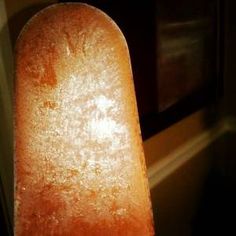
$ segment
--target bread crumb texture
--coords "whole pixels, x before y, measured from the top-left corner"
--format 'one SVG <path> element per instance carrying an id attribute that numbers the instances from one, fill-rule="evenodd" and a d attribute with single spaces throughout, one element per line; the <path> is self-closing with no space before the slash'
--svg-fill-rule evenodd
<path id="1" fill-rule="evenodd" d="M 16 144 L 15 171 L 16 175 L 15 186 L 15 235 L 94 235 L 110 235 L 114 236 L 127 235 L 144 236 L 153 235 L 152 219 L 146 173 L 132 79 L 132 75 L 127 46 L 123 36 L 112 20 L 99 10 L 84 4 L 59 4 L 50 7 L 34 16 L 25 27 L 18 40 L 16 50 L 16 94 L 15 98 L 16 116 L 16 129 L 15 136 Z"/>

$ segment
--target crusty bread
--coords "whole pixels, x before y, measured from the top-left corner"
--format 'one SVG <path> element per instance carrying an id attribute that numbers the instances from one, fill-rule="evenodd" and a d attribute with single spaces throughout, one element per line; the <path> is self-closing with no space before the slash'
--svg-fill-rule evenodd
<path id="1" fill-rule="evenodd" d="M 86 4 L 70 3 L 53 5 L 41 11 L 30 20 L 21 33 L 17 42 L 16 53 L 15 121 L 15 235 L 60 235 L 123 236 L 127 235 L 142 236 L 153 235 L 152 217 L 143 151 L 141 138 L 128 49 L 124 38 L 118 27 L 109 17 L 99 10 Z"/>

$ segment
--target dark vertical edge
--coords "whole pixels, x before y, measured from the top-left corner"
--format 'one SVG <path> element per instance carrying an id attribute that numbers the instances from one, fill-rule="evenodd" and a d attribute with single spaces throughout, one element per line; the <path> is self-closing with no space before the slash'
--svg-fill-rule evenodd
<path id="1" fill-rule="evenodd" d="M 218 101 L 223 95 L 224 91 L 224 87 L 225 67 L 225 36 L 226 38 L 225 31 L 225 11 L 226 9 L 224 0 L 217 0 L 217 63 L 217 76 L 216 93 L 216 97 Z"/>
<path id="2" fill-rule="evenodd" d="M 160 29 L 160 16 L 158 6 L 158 1 L 154 1 L 156 2 L 155 7 L 155 11 L 156 29 L 155 35 L 156 41 L 156 74 L 156 79 L 155 77 L 156 85 L 156 92 L 157 90 L 156 97 L 156 105 L 157 111 L 158 113 L 160 108 L 159 105 L 159 82 L 160 74 L 159 70 L 160 62 Z"/>
<path id="3" fill-rule="evenodd" d="M 1 176 L 0 178 L 0 225 L 1 235 L 8 236 L 14 235 L 13 234 L 13 226 L 12 228 L 9 212 L 7 208 L 7 203 L 5 193 L 3 189 L 3 186 Z"/>

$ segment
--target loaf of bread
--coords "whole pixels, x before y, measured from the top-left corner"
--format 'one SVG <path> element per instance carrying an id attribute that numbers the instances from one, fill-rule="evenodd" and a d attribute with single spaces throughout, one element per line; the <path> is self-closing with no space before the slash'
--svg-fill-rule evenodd
<path id="1" fill-rule="evenodd" d="M 123 35 L 117 26 L 109 17 L 99 10 L 85 4 L 71 3 L 53 5 L 41 11 L 30 20 L 22 31 L 18 39 L 16 49 L 15 113 L 15 196 L 14 231 L 16 236 L 52 236 L 56 235 L 67 236 L 97 236 L 145 236 L 154 235 L 148 185 L 134 90 L 131 67 L 127 45 Z"/>

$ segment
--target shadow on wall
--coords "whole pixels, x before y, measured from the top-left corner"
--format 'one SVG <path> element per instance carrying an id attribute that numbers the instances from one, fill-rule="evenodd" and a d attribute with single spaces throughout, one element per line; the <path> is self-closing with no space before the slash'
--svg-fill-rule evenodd
<path id="1" fill-rule="evenodd" d="M 206 235 L 236 235 L 235 223 L 236 201 L 236 173 L 235 169 L 236 165 L 236 153 L 235 146 L 236 134 L 228 133 L 222 137 L 216 142 L 215 147 L 212 154 L 214 157 L 212 167 L 207 176 L 202 193 L 202 197 L 199 205 L 197 213 L 193 221 L 193 236 Z"/>
<path id="2" fill-rule="evenodd" d="M 210 145 L 181 166 L 168 176 L 152 189 L 151 193 L 154 213 L 154 217 L 156 224 L 156 234 L 162 236 L 183 236 L 236 235 L 235 225 L 236 197 L 236 159 L 235 143 L 236 133 L 232 134 L 226 133 Z"/>

